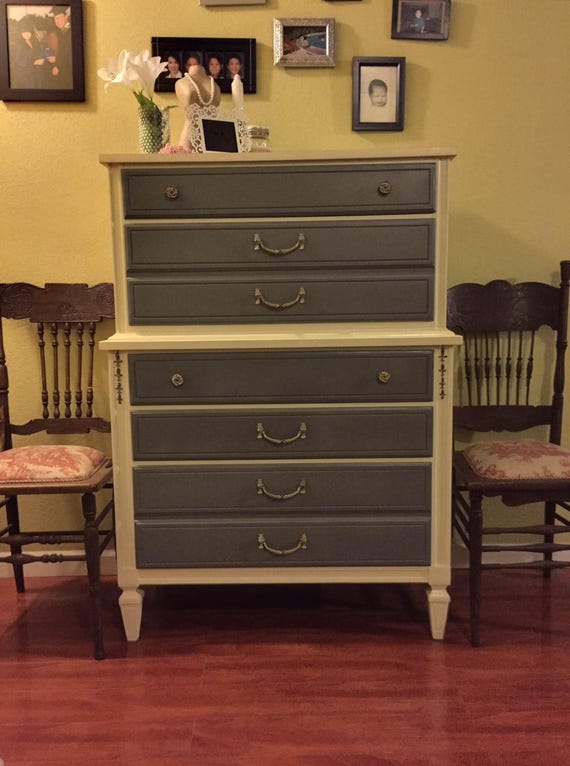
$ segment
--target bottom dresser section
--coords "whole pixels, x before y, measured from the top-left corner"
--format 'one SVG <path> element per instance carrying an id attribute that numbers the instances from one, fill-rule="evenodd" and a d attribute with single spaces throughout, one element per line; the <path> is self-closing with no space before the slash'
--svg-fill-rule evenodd
<path id="1" fill-rule="evenodd" d="M 135 526 L 137 558 L 137 566 L 141 568 L 232 567 L 241 566 L 333 566 L 338 565 L 379 566 L 427 566 L 430 562 L 430 514 L 418 514 L 370 516 L 345 520 L 290 516 L 281 523 L 274 518 L 259 517 L 236 520 L 195 520 L 184 522 L 137 521 Z"/>

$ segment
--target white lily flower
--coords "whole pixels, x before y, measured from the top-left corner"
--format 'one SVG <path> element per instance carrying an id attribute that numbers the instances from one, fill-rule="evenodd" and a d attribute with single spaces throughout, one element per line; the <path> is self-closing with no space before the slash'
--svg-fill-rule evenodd
<path id="1" fill-rule="evenodd" d="M 154 85 L 156 78 L 167 66 L 166 62 L 161 62 L 159 57 L 150 57 L 148 49 L 136 54 L 123 49 L 117 58 L 109 60 L 106 66 L 97 70 L 98 76 L 105 81 L 105 89 L 114 84 L 121 84 L 133 92 L 140 105 L 149 108 L 156 106 L 153 99 Z"/>

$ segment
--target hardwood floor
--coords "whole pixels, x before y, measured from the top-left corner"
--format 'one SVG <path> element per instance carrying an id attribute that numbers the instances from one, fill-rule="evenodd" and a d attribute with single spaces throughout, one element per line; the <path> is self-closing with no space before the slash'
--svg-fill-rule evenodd
<path id="1" fill-rule="evenodd" d="M 141 639 L 132 645 L 124 642 L 114 581 L 107 577 L 104 587 L 104 619 L 108 659 L 102 663 L 91 660 L 83 579 L 28 578 L 29 592 L 18 597 L 10 579 L 0 580 L 0 755 L 6 766 L 90 766 L 98 763 L 125 766 L 393 766 L 544 766 L 567 763 L 570 740 L 567 706 L 570 695 L 570 570 L 555 572 L 549 585 L 535 572 L 485 572 L 481 649 L 472 649 L 468 643 L 466 570 L 455 570 L 446 641 L 436 643 L 429 638 L 423 588 L 415 586 L 361 586 L 175 587 L 147 589 Z"/>

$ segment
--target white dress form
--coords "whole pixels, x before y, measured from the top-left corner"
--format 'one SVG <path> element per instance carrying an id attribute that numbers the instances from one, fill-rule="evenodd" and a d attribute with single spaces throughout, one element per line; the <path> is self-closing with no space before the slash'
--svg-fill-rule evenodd
<path id="1" fill-rule="evenodd" d="M 187 108 L 194 104 L 202 107 L 220 105 L 221 92 L 219 87 L 212 77 L 208 75 L 202 65 L 191 65 L 184 76 L 175 83 L 175 91 L 179 104 L 185 111 L 186 116 L 184 126 L 178 143 L 185 148 L 190 148 L 189 141 L 190 121 L 188 115 Z"/>

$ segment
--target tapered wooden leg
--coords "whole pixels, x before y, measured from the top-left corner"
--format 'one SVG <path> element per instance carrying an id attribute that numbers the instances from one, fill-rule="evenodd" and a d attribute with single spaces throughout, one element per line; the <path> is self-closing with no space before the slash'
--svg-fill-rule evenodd
<path id="1" fill-rule="evenodd" d="M 471 641 L 472 646 L 476 647 L 480 645 L 479 628 L 481 589 L 482 539 L 482 494 L 478 492 L 469 492 L 469 537 L 470 581 L 470 607 Z"/>
<path id="2" fill-rule="evenodd" d="M 445 587 L 437 587 L 433 586 L 428 589 L 427 595 L 431 633 L 433 639 L 442 639 L 444 638 L 450 599 L 449 593 Z"/>
<path id="3" fill-rule="evenodd" d="M 7 501 L 6 508 L 7 521 L 10 526 L 10 534 L 20 534 L 20 529 L 18 507 L 18 500 L 17 496 L 10 496 Z M 25 585 L 23 569 L 23 565 L 14 563 L 13 568 L 14 578 L 16 586 L 17 592 L 21 593 L 25 593 Z M 10 550 L 12 555 L 21 554 L 22 550 L 22 546 L 17 544 L 10 544 Z"/>
<path id="4" fill-rule="evenodd" d="M 142 606 L 144 594 L 144 590 L 137 588 L 124 588 L 119 600 L 123 623 L 127 640 L 130 641 L 135 641 L 139 639 L 142 616 Z"/>
<path id="5" fill-rule="evenodd" d="M 95 523 L 96 513 L 96 499 L 94 494 L 85 494 L 82 498 L 82 506 L 85 522 L 84 530 L 85 548 L 91 606 L 92 631 L 94 646 L 94 656 L 96 660 L 104 659 L 105 655 L 102 634 L 100 611 L 100 545 L 98 529 Z"/>

